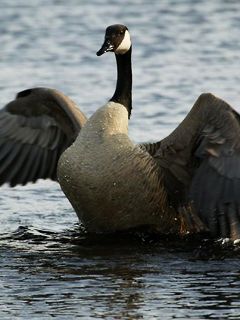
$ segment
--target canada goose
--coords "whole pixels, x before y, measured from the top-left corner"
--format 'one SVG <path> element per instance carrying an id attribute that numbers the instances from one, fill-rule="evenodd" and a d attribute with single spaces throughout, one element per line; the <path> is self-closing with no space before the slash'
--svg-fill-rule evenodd
<path id="1" fill-rule="evenodd" d="M 128 119 L 131 115 L 132 99 L 131 41 L 128 29 L 123 25 L 112 25 L 106 29 L 105 40 L 97 55 L 110 51 L 115 53 L 118 71 L 116 89 L 112 98 L 89 118 L 74 143 L 61 155 L 58 166 L 58 173 L 60 185 L 74 208 L 80 219 L 91 232 L 109 232 L 143 226 L 162 233 L 178 233 L 210 231 L 213 236 L 231 237 L 233 239 L 240 238 L 240 116 L 227 103 L 209 93 L 200 95 L 192 109 L 180 125 L 167 137 L 161 141 L 151 144 L 135 145 L 128 136 Z"/>
<path id="2" fill-rule="evenodd" d="M 105 40 L 97 55 L 110 51 L 115 52 L 118 75 L 115 93 L 108 103 L 96 111 L 84 125 L 75 141 L 61 156 L 58 162 L 58 177 L 61 187 L 73 206 L 79 218 L 91 232 L 109 232 L 142 226 L 161 233 L 195 233 L 201 231 L 208 231 L 215 237 L 230 237 L 234 239 L 240 238 L 240 161 L 240 116 L 227 103 L 211 94 L 202 94 L 181 124 L 167 138 L 155 143 L 135 145 L 128 136 L 128 119 L 131 114 L 132 103 L 131 99 L 132 81 L 131 58 L 132 45 L 127 27 L 122 25 L 113 25 L 106 29 Z M 17 152 L 23 152 L 25 148 L 19 149 L 5 133 L 0 138 L 0 153 L 2 145 L 11 159 L 6 162 L 1 156 L 0 165 L 12 170 L 11 178 L 8 178 L 8 170 L 2 169 L 0 175 L 0 183 L 9 182 L 13 184 L 34 181 L 41 176 L 36 174 L 38 167 L 32 174 L 29 165 L 22 161 L 20 165 L 13 160 Z M 70 141 L 73 141 L 80 128 L 78 117 L 72 116 L 73 109 L 66 107 L 67 119 L 63 113 L 60 122 L 64 122 L 66 132 L 69 125 L 75 134 Z M 25 152 L 31 155 L 32 159 L 38 159 L 39 150 L 46 138 L 39 134 L 38 140 L 32 141 Z M 7 120 L 11 111 L 8 106 L 0 116 L 0 123 L 2 130 L 8 131 Z M 31 107 L 21 115 L 21 108 L 17 116 L 28 127 L 33 111 Z M 16 168 L 21 166 L 24 173 L 24 179 L 17 179 Z M 64 148 L 60 148 L 56 138 L 54 145 L 60 154 Z M 31 139 L 31 134 L 26 127 L 25 139 Z M 51 121 L 55 123 L 54 113 L 49 111 Z M 9 130 L 15 128 L 17 120 L 13 120 Z M 56 166 L 57 161 L 53 160 L 50 165 Z M 40 119 L 45 119 L 45 114 L 41 113 Z M 46 174 L 42 177 L 52 177 Z M 22 134 L 18 133 L 20 140 Z"/>
<path id="3" fill-rule="evenodd" d="M 55 89 L 43 88 L 31 88 L 23 91 L 17 94 L 16 99 L 7 104 L 0 112 L 0 184 L 9 183 L 12 187 L 18 184 L 25 184 L 30 181 L 33 182 L 40 178 L 44 179 L 49 178 L 53 180 L 57 180 L 56 172 L 57 164 L 60 155 L 75 139 L 86 120 L 85 116 L 77 107 L 73 101 L 63 94 Z"/>

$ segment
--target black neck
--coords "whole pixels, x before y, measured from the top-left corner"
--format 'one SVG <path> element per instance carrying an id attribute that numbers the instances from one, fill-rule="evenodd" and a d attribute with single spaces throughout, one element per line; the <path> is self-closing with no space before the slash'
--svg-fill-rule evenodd
<path id="1" fill-rule="evenodd" d="M 110 100 L 121 104 L 125 106 L 128 111 L 128 117 L 130 118 L 132 106 L 132 74 L 131 59 L 131 55 L 132 47 L 124 54 L 115 54 L 116 58 L 117 66 L 117 81 L 116 88 L 115 92 L 113 96 Z"/>

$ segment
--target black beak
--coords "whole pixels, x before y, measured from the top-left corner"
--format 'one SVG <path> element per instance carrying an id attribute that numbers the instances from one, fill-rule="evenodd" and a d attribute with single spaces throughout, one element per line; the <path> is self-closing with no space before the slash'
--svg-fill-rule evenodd
<path id="1" fill-rule="evenodd" d="M 96 54 L 98 56 L 100 56 L 105 53 L 109 51 L 112 51 L 113 49 L 114 48 L 109 39 L 105 40 L 101 48 Z"/>

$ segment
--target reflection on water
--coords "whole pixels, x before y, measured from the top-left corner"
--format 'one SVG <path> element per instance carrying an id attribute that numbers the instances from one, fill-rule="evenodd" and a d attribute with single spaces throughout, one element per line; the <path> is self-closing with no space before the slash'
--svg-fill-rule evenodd
<path id="1" fill-rule="evenodd" d="M 122 234 L 111 236 L 90 236 L 76 229 L 61 234 L 45 231 L 39 231 L 22 227 L 13 234 L 3 236 L 1 241 L 2 245 L 0 250 L 1 260 L 1 286 L 0 299 L 5 302 L 2 312 L 3 319 L 9 315 L 22 318 L 41 319 L 45 316 L 60 319 L 73 319 L 77 317 L 89 319 L 198 319 L 239 319 L 240 297 L 239 287 L 240 283 L 239 248 L 228 244 L 224 246 L 210 240 L 188 239 L 155 239 L 141 233 L 137 233 L 132 235 Z"/>
<path id="2" fill-rule="evenodd" d="M 117 1 L 41 0 L 0 0 L 0 33 L 1 49 L 0 58 L 1 78 L 0 85 L 2 105 L 11 100 L 15 93 L 29 87 L 42 86 L 58 88 L 77 102 L 88 116 L 107 101 L 113 91 L 115 78 L 115 62 L 112 54 L 98 59 L 95 54 L 102 43 L 104 28 L 113 23 L 126 23 L 131 31 L 133 42 L 133 111 L 130 123 L 130 135 L 136 141 L 159 140 L 171 131 L 182 120 L 201 92 L 210 91 L 223 98 L 239 110 L 240 89 L 239 56 L 240 49 L 239 34 L 239 1 L 211 0 L 175 0 L 163 1 L 125 0 Z M 33 185 L 11 189 L 1 186 L 0 199 L 0 306 L 0 319 L 130 319 L 240 319 L 239 262 L 239 249 L 227 243 L 223 245 L 202 240 L 153 239 L 141 234 L 90 237 L 76 227 L 77 217 L 56 183 L 43 181 Z"/>

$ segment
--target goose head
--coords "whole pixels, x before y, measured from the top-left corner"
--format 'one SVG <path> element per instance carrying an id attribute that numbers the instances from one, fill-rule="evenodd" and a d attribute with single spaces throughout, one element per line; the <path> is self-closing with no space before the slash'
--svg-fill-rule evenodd
<path id="1" fill-rule="evenodd" d="M 116 54 L 125 54 L 131 47 L 131 42 L 130 35 L 128 29 L 125 25 L 117 24 L 107 27 L 106 29 L 104 42 L 100 50 L 97 52 L 97 56 L 101 56 L 103 54 L 107 52 L 113 52 Z"/>
<path id="2" fill-rule="evenodd" d="M 103 54 L 107 52 L 114 52 L 115 54 L 117 65 L 117 80 L 115 92 L 110 101 L 118 103 L 122 105 L 127 109 L 128 113 L 128 118 L 130 118 L 132 107 L 132 76 L 131 57 L 132 45 L 128 28 L 124 25 L 117 24 L 106 27 L 104 42 L 101 48 L 97 53 L 97 56 L 101 56 Z"/>

